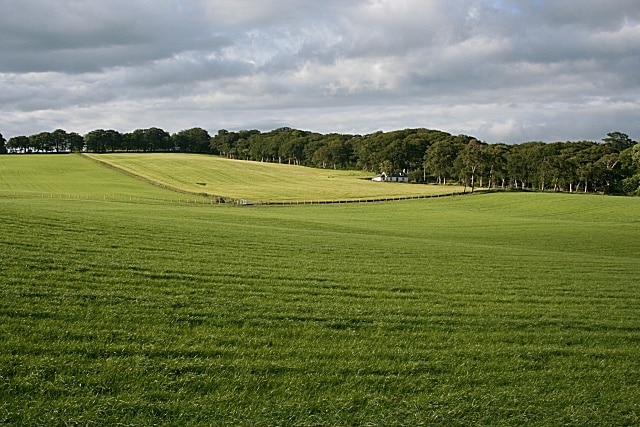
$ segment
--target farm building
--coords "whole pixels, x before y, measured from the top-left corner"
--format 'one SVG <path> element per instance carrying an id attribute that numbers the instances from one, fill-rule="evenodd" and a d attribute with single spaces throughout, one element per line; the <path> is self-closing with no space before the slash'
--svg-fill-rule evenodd
<path id="1" fill-rule="evenodd" d="M 383 182 L 408 182 L 408 177 L 406 173 L 402 172 L 393 172 L 389 174 L 384 172 L 371 179 L 374 181 Z"/>

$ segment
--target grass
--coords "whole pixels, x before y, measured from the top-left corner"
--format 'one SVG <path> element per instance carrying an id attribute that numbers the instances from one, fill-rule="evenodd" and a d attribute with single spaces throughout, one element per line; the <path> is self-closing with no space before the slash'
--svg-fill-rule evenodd
<path id="1" fill-rule="evenodd" d="M 77 155 L 11 155 L 9 156 L 0 156 L 0 195 L 48 196 L 65 194 L 77 198 L 90 197 L 95 199 L 103 196 L 122 199 L 132 197 L 150 199 L 175 196 L 165 190 L 110 169 L 102 167 Z"/>
<path id="2" fill-rule="evenodd" d="M 84 180 L 70 179 L 67 186 L 90 191 L 83 183 L 115 180 L 125 193 L 135 187 L 148 198 L 135 203 L 91 197 L 84 199 L 47 199 L 37 195 L 39 177 L 32 171 L 21 171 L 21 187 L 0 168 L 0 191 L 12 185 L 17 194 L 0 193 L 0 425 L 315 425 L 634 425 L 640 422 L 637 392 L 640 381 L 640 283 L 640 200 L 587 195 L 502 193 L 390 203 L 246 209 L 230 209 L 207 205 L 174 205 L 153 202 L 166 191 L 78 158 L 79 164 L 89 164 Z M 0 166 L 8 170 L 6 158 L 0 156 Z"/>
<path id="3" fill-rule="evenodd" d="M 368 172 L 321 169 L 290 165 L 226 159 L 222 157 L 171 153 L 173 154 L 115 154 L 85 155 L 91 158 L 168 187 L 185 192 L 247 200 L 254 203 L 267 202 L 344 200 L 382 198 L 394 198 L 444 194 L 463 191 L 463 187 L 451 186 L 421 185 L 410 185 L 398 183 L 380 183 L 371 181 L 372 174 Z"/>

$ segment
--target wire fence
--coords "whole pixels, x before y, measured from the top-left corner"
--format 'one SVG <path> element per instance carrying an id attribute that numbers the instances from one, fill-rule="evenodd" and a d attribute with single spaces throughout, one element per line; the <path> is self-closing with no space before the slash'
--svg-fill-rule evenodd
<path id="1" fill-rule="evenodd" d="M 422 195 L 398 196 L 380 197 L 376 197 L 349 199 L 321 200 L 302 200 L 280 201 L 262 201 L 251 203 L 252 205 L 277 206 L 304 205 L 316 205 L 339 204 L 349 204 L 374 203 L 400 201 L 423 199 L 427 199 L 457 196 L 465 194 L 471 194 L 468 192 L 453 192 L 449 193 Z"/>

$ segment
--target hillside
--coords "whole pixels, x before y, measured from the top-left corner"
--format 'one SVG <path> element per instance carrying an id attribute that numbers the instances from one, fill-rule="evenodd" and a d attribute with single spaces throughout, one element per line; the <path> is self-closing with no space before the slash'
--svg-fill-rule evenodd
<path id="1" fill-rule="evenodd" d="M 245 199 L 252 203 L 290 201 L 318 201 L 405 198 L 462 192 L 464 188 L 457 186 L 446 186 L 388 183 L 379 183 L 371 181 L 372 174 L 365 172 L 314 168 L 284 164 L 235 160 L 210 155 L 144 153 L 146 154 L 85 154 L 84 156 L 160 185 L 183 192 L 236 199 Z"/>
<path id="2" fill-rule="evenodd" d="M 177 197 L 174 192 L 150 184 L 141 180 L 135 179 L 116 170 L 111 169 L 78 155 L 7 155 L 0 157 L 0 195 L 12 195 L 33 196 L 53 198 L 110 198 L 167 199 Z"/>

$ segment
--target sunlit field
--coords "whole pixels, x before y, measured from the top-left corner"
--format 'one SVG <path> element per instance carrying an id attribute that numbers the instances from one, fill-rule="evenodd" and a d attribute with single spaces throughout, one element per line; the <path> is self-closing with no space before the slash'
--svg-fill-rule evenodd
<path id="1" fill-rule="evenodd" d="M 245 200 L 252 203 L 307 201 L 357 200 L 427 196 L 463 192 L 463 187 L 455 186 L 420 185 L 401 183 L 383 183 L 370 181 L 375 174 L 369 172 L 322 169 L 273 163 L 234 160 L 213 156 L 171 153 L 123 154 L 86 154 L 90 158 L 113 166 L 148 180 L 180 191 Z"/>
<path id="2" fill-rule="evenodd" d="M 634 425 L 640 423 L 640 281 L 640 199 L 548 193 L 494 193 L 386 203 L 257 207 L 169 203 L 177 194 L 77 156 L 40 156 L 34 164 L 25 156 L 0 156 L 0 425 L 287 425 L 310 426 L 363 425 Z M 214 194 L 225 194 L 224 185 L 209 175 L 201 177 Z M 252 199 L 235 188 L 226 195 Z M 64 191 L 81 197 L 50 197 Z"/>
<path id="3" fill-rule="evenodd" d="M 9 155 L 0 157 L 0 196 L 15 196 L 78 199 L 114 199 L 127 200 L 132 198 L 149 200 L 179 198 L 178 193 L 170 192 L 157 186 L 152 185 L 140 179 L 133 179 L 125 174 L 103 166 L 79 155 Z M 190 197 L 195 200 L 203 197 Z"/>

